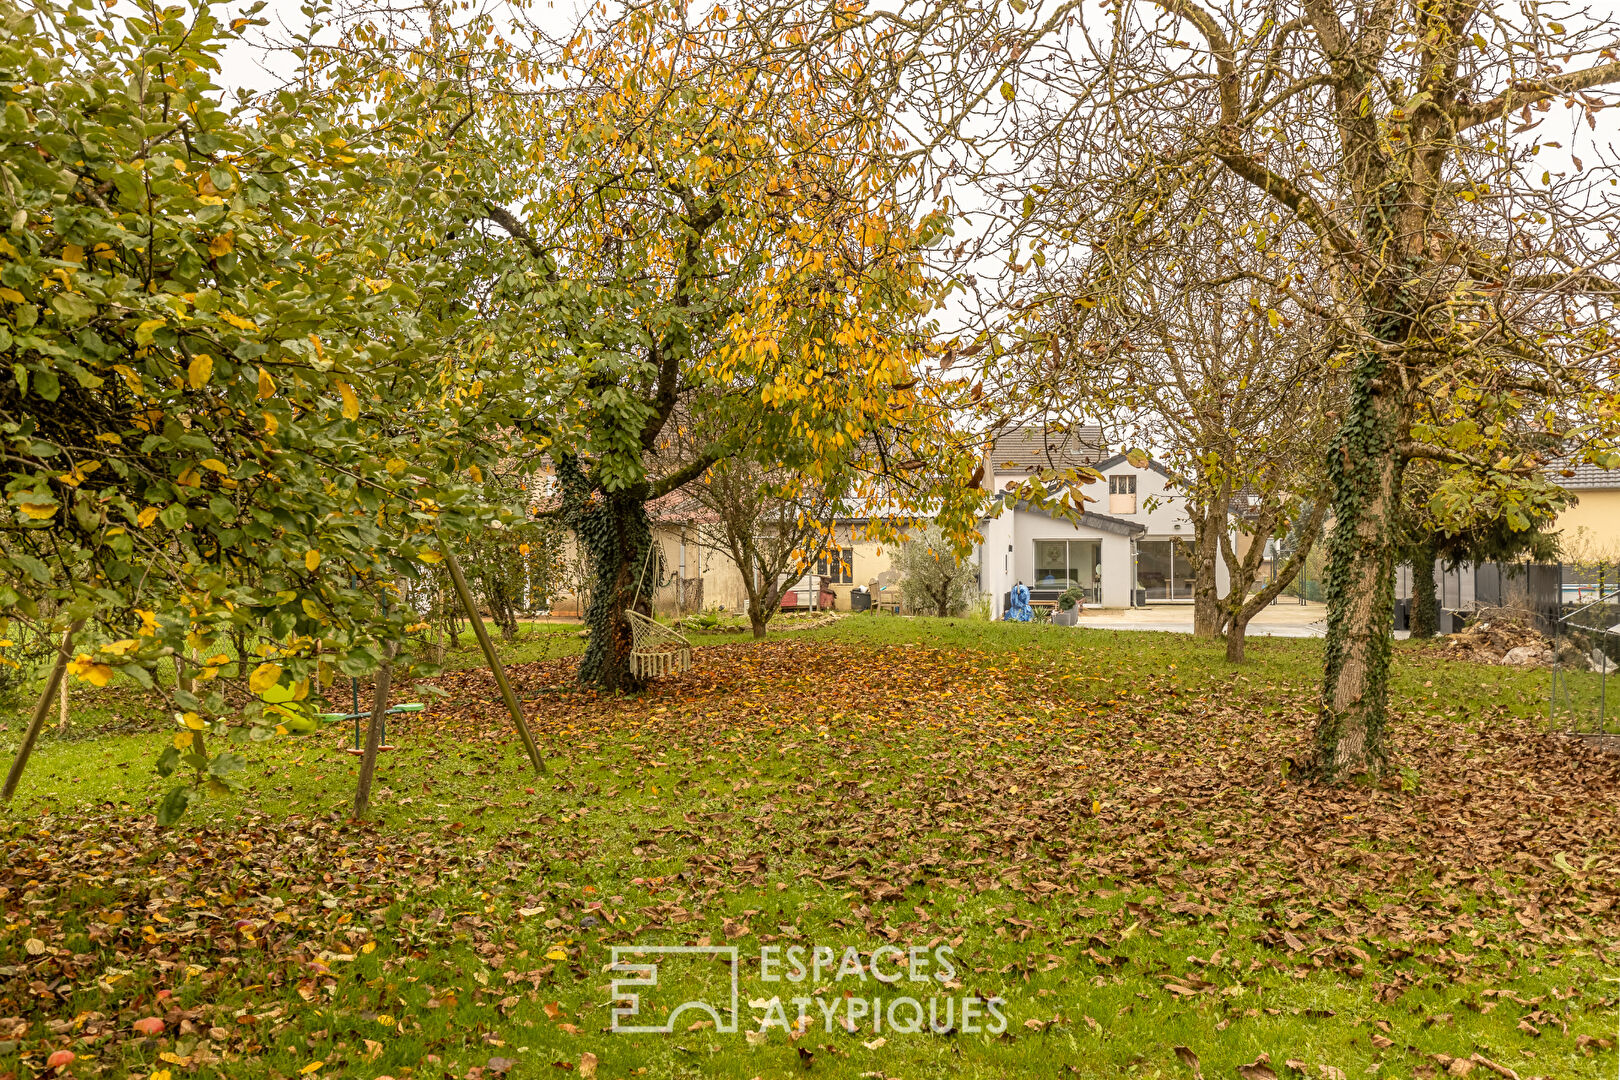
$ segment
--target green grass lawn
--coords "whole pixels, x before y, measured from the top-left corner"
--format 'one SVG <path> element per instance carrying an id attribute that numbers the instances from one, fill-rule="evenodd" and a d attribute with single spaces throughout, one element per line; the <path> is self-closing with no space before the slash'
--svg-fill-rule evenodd
<path id="1" fill-rule="evenodd" d="M 436 1077 L 946 1077 L 1263 1075 L 1609 1077 L 1616 1073 L 1620 760 L 1545 733 L 1546 673 L 1442 661 L 1424 649 L 1399 649 L 1393 685 L 1398 768 L 1388 783 L 1325 791 L 1300 782 L 1321 642 L 1259 638 L 1235 669 L 1215 646 L 1174 635 L 861 616 L 821 629 L 700 647 L 694 671 L 633 699 L 602 698 L 571 683 L 574 626 L 526 626 L 510 672 L 545 746 L 550 775 L 534 777 L 470 640 L 451 652 L 427 713 L 398 721 L 380 769 L 371 824 L 348 823 L 356 766 L 341 730 L 256 748 L 245 792 L 198 807 L 177 829 L 157 830 L 155 756 L 170 735 L 125 691 L 75 691 L 75 723 L 43 744 L 0 829 L 7 856 L 0 898 L 0 1075 L 37 1076 L 53 1052 L 74 1053 L 61 1076 Z M 651 945 L 736 947 L 738 1017 L 729 1013 L 732 967 L 698 954 L 665 957 L 633 1023 L 662 1024 L 685 1001 L 711 1002 L 719 1016 L 682 1010 L 669 1034 L 615 1034 L 612 949 Z"/>

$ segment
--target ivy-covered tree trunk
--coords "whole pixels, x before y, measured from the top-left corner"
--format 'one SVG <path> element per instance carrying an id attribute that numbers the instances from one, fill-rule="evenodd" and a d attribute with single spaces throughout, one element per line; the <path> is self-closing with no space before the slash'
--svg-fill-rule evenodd
<path id="1" fill-rule="evenodd" d="M 1435 637 L 1438 627 L 1438 603 L 1435 567 L 1437 556 L 1437 545 L 1431 533 L 1414 553 L 1412 565 L 1412 590 L 1409 628 L 1411 638 L 1423 639 Z"/>
<path id="2" fill-rule="evenodd" d="M 1328 471 L 1333 493 L 1333 528 L 1329 539 L 1326 590 L 1329 610 L 1321 707 L 1316 733 L 1318 777 L 1330 781 L 1360 772 L 1382 772 L 1387 762 L 1385 735 L 1387 683 L 1393 641 L 1393 590 L 1402 465 L 1398 442 L 1405 425 L 1400 375 L 1375 352 L 1368 352 L 1354 374 L 1347 414 L 1329 452 Z"/>
<path id="3" fill-rule="evenodd" d="M 632 608 L 650 615 L 642 573 L 651 540 L 651 528 L 645 505 L 646 485 L 608 494 L 593 490 L 571 458 L 558 461 L 565 519 L 573 530 L 586 559 L 591 585 L 584 619 L 591 634 L 579 670 L 580 681 L 611 692 L 635 692 L 645 685 L 631 670 L 632 630 L 623 612 Z"/>

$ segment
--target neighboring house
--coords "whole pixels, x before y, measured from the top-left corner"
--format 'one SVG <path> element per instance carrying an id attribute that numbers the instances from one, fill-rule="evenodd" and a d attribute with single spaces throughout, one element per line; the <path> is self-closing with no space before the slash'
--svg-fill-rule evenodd
<path id="1" fill-rule="evenodd" d="M 1035 600 L 1054 600 L 1070 587 L 1079 587 L 1090 606 L 1125 607 L 1146 603 L 1191 602 L 1194 571 L 1189 551 L 1194 534 L 1182 495 L 1170 473 L 1156 462 L 1134 467 L 1123 453 L 1104 457 L 1098 428 L 1078 428 L 1068 433 L 1047 433 L 1027 428 L 1002 437 L 985 459 L 985 482 L 996 495 L 980 527 L 984 540 L 978 551 L 981 589 L 991 597 L 992 617 L 1000 618 L 1013 584 L 1028 584 Z M 1013 498 L 1011 490 L 1034 472 L 1090 466 L 1104 477 L 1085 488 L 1086 509 L 1075 522 Z M 1223 595 L 1229 584 L 1224 561 L 1217 561 L 1217 588 Z"/>
<path id="2" fill-rule="evenodd" d="M 1613 564 L 1620 561 L 1620 469 L 1603 469 L 1587 463 L 1573 466 L 1573 477 L 1553 476 L 1555 482 L 1572 492 L 1578 500 L 1559 515 L 1555 528 L 1559 533 L 1564 561 L 1585 564 Z"/>
<path id="3" fill-rule="evenodd" d="M 734 612 L 745 612 L 747 600 L 743 578 L 727 550 L 704 543 L 700 526 L 705 510 L 692 499 L 651 506 L 654 540 L 662 547 L 665 570 L 653 599 L 656 612 L 661 614 L 717 607 Z M 833 523 L 832 543 L 807 576 L 788 590 L 794 594 L 784 602 L 802 609 L 820 601 L 811 583 L 825 583 L 835 598 L 833 610 L 852 611 L 851 595 L 857 586 L 866 586 L 875 594 L 891 582 L 894 545 L 882 543 L 865 535 L 872 519 L 862 517 L 838 517 Z"/>

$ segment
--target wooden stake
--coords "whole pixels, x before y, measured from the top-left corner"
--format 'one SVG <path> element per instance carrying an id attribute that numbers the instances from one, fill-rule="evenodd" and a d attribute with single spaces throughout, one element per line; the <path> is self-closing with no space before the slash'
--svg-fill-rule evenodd
<path id="1" fill-rule="evenodd" d="M 10 802 L 30 757 L 37 739 L 61 686 L 70 655 L 73 638 L 83 627 L 85 619 L 81 618 L 74 621 L 64 634 L 46 684 L 41 694 L 14 760 L 7 775 L 0 801 Z"/>
<path id="2" fill-rule="evenodd" d="M 549 774 L 509 682 L 467 585 L 458 561 L 451 548 L 441 537 L 441 547 L 445 563 L 462 605 L 468 616 L 477 639 L 519 732 L 537 775 Z"/>
<path id="3" fill-rule="evenodd" d="M 378 670 L 374 684 L 373 699 L 367 736 L 361 763 L 353 816 L 354 820 L 363 820 L 367 814 L 384 719 L 387 712 L 391 678 L 391 669 L 396 648 L 391 642 L 387 648 L 387 653 Z"/>

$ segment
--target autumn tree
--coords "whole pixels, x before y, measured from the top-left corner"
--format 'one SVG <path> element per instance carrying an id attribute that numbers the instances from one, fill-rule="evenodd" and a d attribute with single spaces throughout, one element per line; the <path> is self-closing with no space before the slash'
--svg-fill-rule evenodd
<path id="1" fill-rule="evenodd" d="M 1322 341 L 1317 301 L 1294 281 L 1273 279 L 1269 261 L 1257 258 L 1233 220 L 1244 221 L 1258 201 L 1244 187 L 1216 174 L 1161 205 L 1151 220 L 1121 222 L 1106 214 L 1093 215 L 1092 189 L 1068 184 L 1056 167 L 1046 177 L 1051 195 L 1031 214 L 1032 228 L 1091 220 L 1085 248 L 1055 253 L 1019 278 L 1020 319 L 1031 339 L 1047 346 L 1021 365 L 1013 357 L 1001 364 L 1005 375 L 1023 384 L 1050 381 L 1053 396 L 1067 397 L 1103 424 L 1109 443 L 1146 449 L 1172 473 L 1193 527 L 1194 633 L 1201 638 L 1226 637 L 1229 660 L 1242 659 L 1247 622 L 1286 588 L 1307 558 L 1325 517 L 1326 501 L 1322 462 L 1342 381 L 1331 341 Z M 1267 542 L 1292 535 L 1297 546 L 1267 584 L 1255 589 Z M 1220 594 L 1217 569 L 1227 569 L 1228 590 Z"/>
<path id="2" fill-rule="evenodd" d="M 750 625 L 755 639 L 764 639 L 769 621 L 779 610 L 784 589 L 814 568 L 827 549 L 838 502 L 838 490 L 825 483 L 812 483 L 800 474 L 734 456 L 713 465 L 700 481 L 687 486 L 688 497 L 699 507 L 698 531 L 705 544 L 724 552 L 741 575 Z M 848 482 L 835 474 L 834 483 Z"/>
<path id="3" fill-rule="evenodd" d="M 588 558 L 594 579 L 587 616 L 592 633 L 580 677 L 609 690 L 634 690 L 626 608 L 638 602 L 637 579 L 650 539 L 647 503 L 681 490 L 736 453 L 821 482 L 837 463 L 855 461 L 858 474 L 916 501 L 938 502 L 957 535 L 972 531 L 962 482 L 973 461 L 937 432 L 945 410 L 930 405 L 931 384 L 919 371 L 931 348 L 930 287 L 920 252 L 939 235 L 941 221 L 895 198 L 904 175 L 891 118 L 865 98 L 860 72 L 878 60 L 826 10 L 754 23 L 716 7 L 698 15 L 679 5 L 658 5 L 590 22 L 560 48 L 507 42 L 476 21 L 456 26 L 434 21 L 403 54 L 367 13 L 332 54 L 334 64 L 371 65 L 367 79 L 397 112 L 408 103 L 421 119 L 401 136 L 401 149 L 431 172 L 443 207 L 424 209 L 424 225 L 457 249 L 453 271 L 479 299 L 455 381 L 461 391 L 501 402 L 502 417 L 555 466 L 565 519 Z M 689 423 L 683 458 L 664 444 L 677 414 Z"/>
<path id="4" fill-rule="evenodd" d="M 1148 5 L 1120 1 L 1107 7 L 1105 27 L 1087 28 L 1081 8 L 1031 28 L 1006 85 L 1005 155 L 1022 150 L 1023 181 L 985 188 L 1005 220 L 1025 220 L 1048 193 L 1032 186 L 1055 156 L 1115 223 L 1150 229 L 1162 206 L 1215 170 L 1253 187 L 1265 208 L 1242 224 L 1256 255 L 1272 262 L 1270 278 L 1292 289 L 1311 267 L 1322 290 L 1323 334 L 1345 351 L 1348 388 L 1326 467 L 1331 487 L 1326 658 L 1316 736 L 1318 776 L 1330 779 L 1385 768 L 1391 612 L 1403 473 L 1417 459 L 1464 471 L 1508 499 L 1542 470 L 1553 444 L 1577 445 L 1591 460 L 1612 460 L 1614 403 L 1608 364 L 1616 239 L 1605 223 L 1616 210 L 1601 150 L 1563 145 L 1609 103 L 1620 75 L 1615 24 L 1576 13 L 1562 23 L 1544 7 L 1506 9 L 1450 0 L 1405 9 L 1390 3 L 1275 0 L 1218 9 L 1190 0 Z M 1004 273 L 1017 274 L 1078 239 L 1073 228 L 1018 234 Z M 1527 452 L 1511 444 L 1509 418 L 1533 415 L 1552 445 Z M 1555 116 L 1568 119 L 1568 133 L 1539 130 Z"/>

